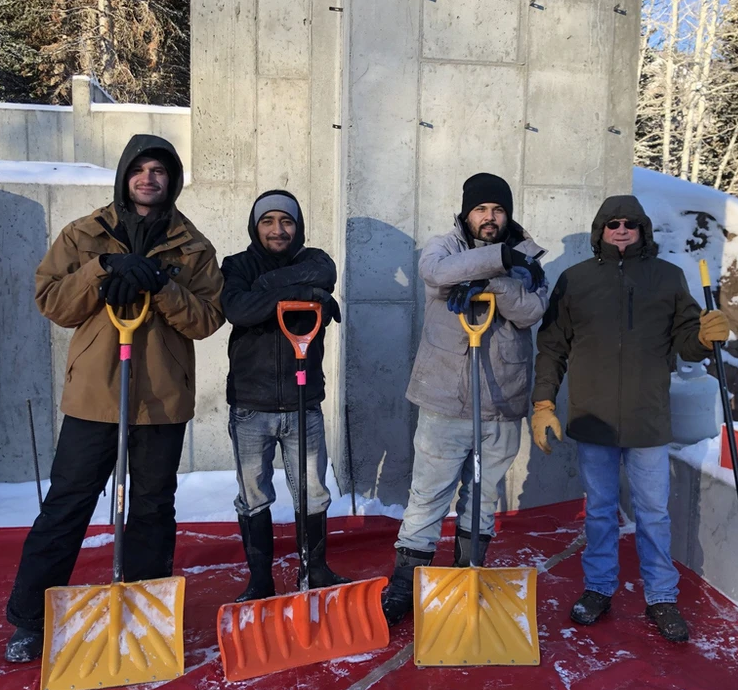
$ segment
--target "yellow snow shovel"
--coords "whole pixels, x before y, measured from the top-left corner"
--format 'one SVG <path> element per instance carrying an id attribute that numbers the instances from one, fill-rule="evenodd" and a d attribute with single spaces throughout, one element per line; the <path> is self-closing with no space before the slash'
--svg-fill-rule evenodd
<path id="1" fill-rule="evenodd" d="M 121 383 L 118 446 L 113 580 L 111 585 L 54 587 L 46 590 L 44 640 L 40 690 L 85 690 L 175 679 L 184 672 L 183 625 L 184 577 L 172 577 L 123 584 L 123 535 L 128 444 L 128 409 L 131 348 L 134 332 L 143 322 L 150 304 L 150 294 L 146 293 L 142 311 L 135 320 L 119 320 L 110 306 L 106 305 L 110 319 L 119 331 Z"/>
<path id="2" fill-rule="evenodd" d="M 460 323 L 469 336 L 473 401 L 473 451 L 474 473 L 472 496 L 471 556 L 469 568 L 435 567 L 417 567 L 414 572 L 414 659 L 417 666 L 532 665 L 540 664 L 536 616 L 536 568 L 506 568 L 484 569 L 479 561 L 479 537 L 481 490 L 481 413 L 479 352 L 482 336 L 490 327 L 495 307 L 494 294 L 483 293 L 473 298 L 473 302 L 488 302 L 488 311 L 484 324 L 470 325 L 463 314 L 459 315 Z"/>
<path id="3" fill-rule="evenodd" d="M 298 483 L 300 551 L 299 593 L 223 605 L 218 612 L 218 637 L 225 677 L 230 682 L 243 680 L 294 667 L 362 653 L 385 647 L 389 644 L 389 630 L 381 608 L 381 593 L 388 580 L 384 577 L 310 590 L 308 568 L 309 560 L 307 530 L 307 459 L 305 387 L 307 382 L 306 364 L 308 347 L 320 328 L 322 311 L 320 302 L 279 301 L 277 312 L 280 328 L 293 346 L 297 361 L 299 474 Z M 307 335 L 298 335 L 289 331 L 284 322 L 285 312 L 315 312 L 316 318 L 315 327 Z"/>

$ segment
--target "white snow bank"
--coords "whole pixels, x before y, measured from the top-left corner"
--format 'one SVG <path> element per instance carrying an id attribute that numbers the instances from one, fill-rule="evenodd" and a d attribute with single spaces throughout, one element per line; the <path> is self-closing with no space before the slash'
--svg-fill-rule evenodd
<path id="1" fill-rule="evenodd" d="M 720 466 L 721 435 L 690 445 L 684 445 L 673 443 L 669 445 L 669 453 L 671 457 L 687 463 L 699 471 L 708 475 L 729 486 L 735 486 L 735 479 L 732 469 L 727 469 Z M 734 428 L 738 429 L 738 423 L 734 423 Z"/>
<path id="2" fill-rule="evenodd" d="M 115 170 L 104 168 L 86 163 L 37 162 L 0 160 L 0 183 L 71 185 L 95 185 L 111 187 L 111 195 L 115 177 Z"/>
<path id="3" fill-rule="evenodd" d="M 120 103 L 91 103 L 90 107 L 92 112 L 119 112 L 156 114 L 173 115 L 190 115 L 191 111 L 190 107 L 182 106 L 166 106 L 146 104 Z"/>
<path id="4" fill-rule="evenodd" d="M 175 504 L 178 522 L 235 522 L 237 518 L 233 502 L 238 492 L 235 471 L 220 471 L 197 472 L 178 475 L 178 487 Z M 38 513 L 38 503 L 35 482 L 18 483 L 0 483 L 0 527 L 14 527 L 31 526 Z M 294 509 L 287 485 L 284 470 L 275 469 L 274 484 L 277 498 L 272 508 L 273 521 L 277 523 L 294 523 Z M 340 495 L 331 464 L 329 462 L 326 481 L 333 500 L 328 511 L 328 517 L 334 517 L 351 515 L 351 495 Z M 379 499 L 369 499 L 356 495 L 357 515 L 384 515 L 400 520 L 405 509 L 400 505 L 384 506 Z M 100 496 L 91 524 L 108 524 L 110 509 L 110 486 L 109 482 L 106 497 Z M 85 547 L 91 548 L 108 543 L 99 537 L 91 537 L 85 541 Z M 43 496 L 48 491 L 49 481 L 45 479 L 42 483 Z"/>
<path id="5" fill-rule="evenodd" d="M 717 284 L 718 280 L 738 258 L 738 198 L 710 187 L 693 183 L 646 169 L 635 167 L 633 171 L 633 194 L 637 196 L 653 223 L 655 240 L 660 244 L 659 257 L 678 265 L 683 269 L 693 297 L 704 306 L 703 291 L 699 274 L 698 260 L 707 259 L 713 285 Z"/>

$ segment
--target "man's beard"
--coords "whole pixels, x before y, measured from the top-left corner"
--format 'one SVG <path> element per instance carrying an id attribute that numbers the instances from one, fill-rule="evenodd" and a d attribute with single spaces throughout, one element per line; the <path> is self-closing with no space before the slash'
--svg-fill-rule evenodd
<path id="1" fill-rule="evenodd" d="M 498 224 L 494 222 L 488 222 L 479 226 L 476 231 L 472 230 L 471 233 L 474 239 L 484 242 L 491 243 L 502 242 L 505 236 L 507 229 L 507 223 Z M 496 229 L 493 237 L 488 238 L 483 235 L 484 231 L 490 228 Z"/>

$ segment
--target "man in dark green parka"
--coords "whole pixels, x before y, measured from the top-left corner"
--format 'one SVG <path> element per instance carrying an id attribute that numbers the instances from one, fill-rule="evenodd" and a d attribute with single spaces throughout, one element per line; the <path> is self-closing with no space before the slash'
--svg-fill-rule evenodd
<path id="1" fill-rule="evenodd" d="M 595 257 L 568 268 L 559 278 L 538 335 L 532 428 L 534 441 L 546 454 L 551 450 L 545 435 L 549 427 L 561 441 L 561 426 L 554 412 L 556 395 L 569 364 L 569 401 L 567 434 L 577 442 L 580 472 L 587 497 L 586 526 L 587 545 L 582 558 L 586 590 L 571 610 L 571 619 L 586 626 L 593 623 L 610 608 L 610 601 L 618 585 L 618 541 L 619 469 L 622 456 L 631 491 L 636 521 L 636 540 L 647 605 L 646 613 L 657 624 L 662 635 L 672 641 L 688 640 L 688 628 L 676 605 L 679 576 L 670 556 L 669 479 L 668 443 L 672 440 L 669 397 L 671 355 L 678 352 L 686 361 L 697 361 L 710 356 L 713 341 L 725 341 L 729 334 L 728 320 L 719 310 L 704 314 L 690 293 L 682 269 L 657 257 L 658 247 L 653 238 L 652 224 L 635 196 L 613 196 L 604 201 L 592 225 L 592 246 Z"/>

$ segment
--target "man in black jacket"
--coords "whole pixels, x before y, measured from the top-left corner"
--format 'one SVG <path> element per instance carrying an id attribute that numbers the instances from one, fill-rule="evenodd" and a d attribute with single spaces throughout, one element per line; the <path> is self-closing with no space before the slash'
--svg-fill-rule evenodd
<path id="1" fill-rule="evenodd" d="M 234 326 L 229 342 L 230 369 L 227 384 L 227 399 L 230 406 L 229 431 L 233 445 L 240 493 L 235 501 L 250 575 L 248 587 L 235 601 L 263 598 L 275 595 L 272 573 L 273 533 L 270 506 L 274 501 L 273 464 L 277 442 L 281 449 L 290 491 L 297 511 L 298 447 L 298 391 L 296 381 L 296 361 L 292 347 L 280 330 L 276 313 L 278 301 L 287 300 L 321 301 L 323 308 L 323 324 L 308 349 L 306 398 L 307 416 L 309 586 L 321 587 L 350 582 L 330 570 L 326 563 L 326 513 L 331 498 L 325 483 L 327 460 L 323 415 L 319 404 L 325 399 L 323 365 L 325 327 L 332 319 L 341 322 L 339 306 L 331 295 L 336 279 L 336 265 L 324 251 L 304 246 L 304 221 L 298 201 L 290 192 L 275 190 L 262 194 L 253 205 L 247 225 L 251 243 L 245 251 L 225 258 L 222 267 L 225 283 L 221 300 L 226 318 Z M 314 325 L 314 313 L 294 313 L 285 315 L 288 327 L 295 333 L 308 333 Z"/>
<path id="2" fill-rule="evenodd" d="M 668 443 L 672 440 L 669 397 L 671 355 L 676 352 L 689 362 L 709 358 L 713 342 L 726 340 L 729 334 L 727 318 L 719 311 L 701 314 L 680 268 L 656 257 L 659 248 L 653 240 L 652 223 L 634 196 L 616 196 L 605 199 L 593 223 L 591 242 L 595 257 L 567 269 L 558 280 L 537 338 L 536 380 L 533 393 L 534 413 L 531 423 L 534 441 L 546 454 L 551 451 L 545 435 L 549 427 L 561 441 L 561 426 L 554 412 L 556 395 L 569 362 L 569 408 L 567 434 L 577 442 L 580 472 L 587 498 L 585 528 L 588 542 L 582 557 L 586 590 L 570 611 L 572 620 L 585 626 L 593 623 L 608 610 L 618 583 L 618 538 L 619 472 L 621 456 L 629 482 L 636 521 L 636 541 L 647 606 L 646 614 L 655 621 L 662 635 L 671 642 L 688 640 L 688 628 L 676 605 L 679 576 L 670 556 L 669 479 Z"/>

